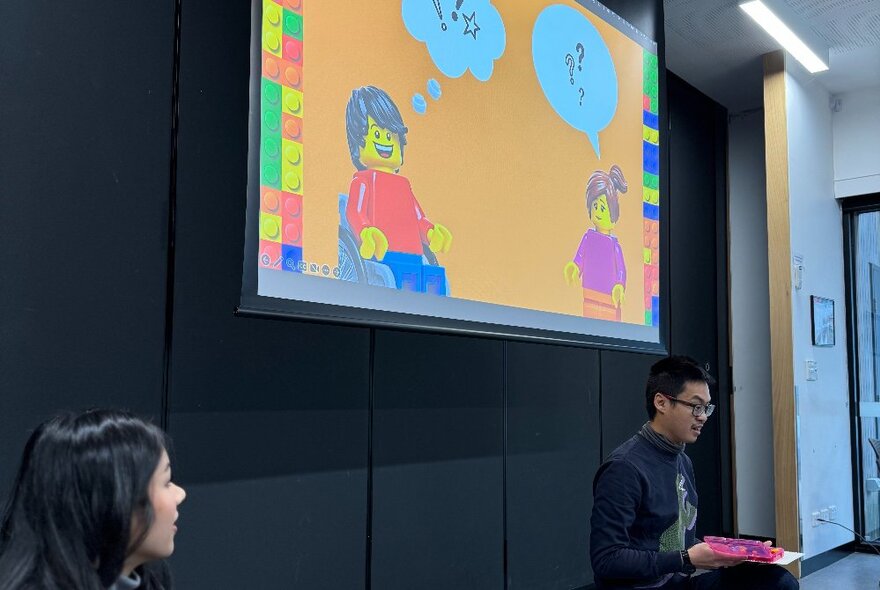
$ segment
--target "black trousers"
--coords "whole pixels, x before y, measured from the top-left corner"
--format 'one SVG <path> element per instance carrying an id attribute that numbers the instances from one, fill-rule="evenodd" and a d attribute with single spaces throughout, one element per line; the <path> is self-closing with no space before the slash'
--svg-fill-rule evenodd
<path id="1" fill-rule="evenodd" d="M 746 562 L 734 567 L 717 569 L 684 579 L 674 580 L 661 587 L 663 590 L 799 590 L 799 583 L 796 578 L 783 568 L 779 566 Z"/>

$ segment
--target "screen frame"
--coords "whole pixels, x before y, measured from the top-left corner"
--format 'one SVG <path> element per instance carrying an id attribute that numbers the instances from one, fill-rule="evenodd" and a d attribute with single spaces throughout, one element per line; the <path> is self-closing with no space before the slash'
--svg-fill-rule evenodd
<path id="1" fill-rule="evenodd" d="M 246 224 L 240 305 L 234 309 L 234 315 L 243 318 L 289 320 L 413 331 L 434 332 L 509 340 L 516 340 L 594 348 L 661 354 L 669 354 L 670 315 L 668 199 L 669 191 L 669 119 L 663 5 L 661 0 L 644 0 L 639 3 L 608 0 L 599 3 L 612 10 L 657 43 L 660 157 L 659 206 L 660 238 L 660 304 L 658 342 L 625 339 L 581 333 L 564 332 L 509 325 L 371 309 L 258 295 L 258 269 L 259 237 L 256 228 L 259 220 L 260 76 L 254 74 L 261 71 L 261 52 L 262 0 L 252 0 L 249 89 Z M 590 0 L 575 0 L 588 11 Z"/>

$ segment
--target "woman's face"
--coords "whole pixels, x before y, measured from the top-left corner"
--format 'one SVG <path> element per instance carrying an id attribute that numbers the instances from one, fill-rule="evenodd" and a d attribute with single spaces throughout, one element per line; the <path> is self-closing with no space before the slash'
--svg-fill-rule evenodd
<path id="1" fill-rule="evenodd" d="M 168 557 L 174 552 L 174 539 L 177 529 L 175 523 L 178 517 L 177 507 L 184 501 L 186 494 L 184 490 L 171 481 L 171 470 L 170 461 L 167 453 L 164 449 L 159 463 L 151 478 L 149 486 L 149 497 L 153 508 L 154 518 L 151 526 L 144 540 L 126 561 L 134 567 L 147 562 Z M 137 526 L 132 526 L 132 533 L 135 541 L 141 529 Z"/>

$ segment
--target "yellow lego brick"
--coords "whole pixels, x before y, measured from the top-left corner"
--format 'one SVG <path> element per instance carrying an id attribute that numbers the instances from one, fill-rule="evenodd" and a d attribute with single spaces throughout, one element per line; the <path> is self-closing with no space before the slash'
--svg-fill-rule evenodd
<path id="1" fill-rule="evenodd" d="M 283 11 L 281 6 L 270 0 L 264 0 L 263 5 L 262 40 L 262 46 L 264 50 L 279 57 L 282 57 L 282 21 Z"/>
<path id="2" fill-rule="evenodd" d="M 647 126 L 643 125 L 643 139 L 648 142 L 655 145 L 659 145 L 659 131 L 651 128 Z"/>
<path id="3" fill-rule="evenodd" d="M 260 239 L 275 242 L 281 242 L 282 234 L 282 223 L 280 215 L 277 215 L 260 212 Z"/>
<path id="4" fill-rule="evenodd" d="M 289 140 L 282 140 L 282 159 L 281 163 L 282 173 L 282 189 L 286 191 L 295 193 L 302 194 L 303 190 L 303 144 Z"/>
<path id="5" fill-rule="evenodd" d="M 282 139 L 282 160 L 283 164 L 301 169 L 303 167 L 304 155 L 304 147 L 302 143 L 287 139 Z"/>
<path id="6" fill-rule="evenodd" d="M 282 86 L 282 108 L 283 112 L 301 117 L 303 116 L 303 93 L 300 91 L 286 86 Z"/>
<path id="7" fill-rule="evenodd" d="M 648 187 L 643 187 L 643 198 L 644 202 L 655 205 L 659 203 L 659 191 L 656 189 L 652 189 Z"/>
<path id="8" fill-rule="evenodd" d="M 643 259 L 645 264 L 651 264 L 651 249 L 649 248 L 643 248 Z"/>

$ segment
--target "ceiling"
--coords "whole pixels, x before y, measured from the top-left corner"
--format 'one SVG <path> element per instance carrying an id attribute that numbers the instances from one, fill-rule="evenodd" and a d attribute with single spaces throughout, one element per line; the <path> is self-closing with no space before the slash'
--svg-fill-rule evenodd
<path id="1" fill-rule="evenodd" d="M 761 56 L 781 47 L 737 6 L 743 0 L 664 0 L 667 68 L 727 108 L 732 113 L 760 107 L 763 101 L 762 67 Z M 869 88 L 880 88 L 880 0 L 783 0 L 830 49 L 830 70 L 812 76 L 833 95 Z M 801 66 L 792 60 L 796 68 Z"/>

